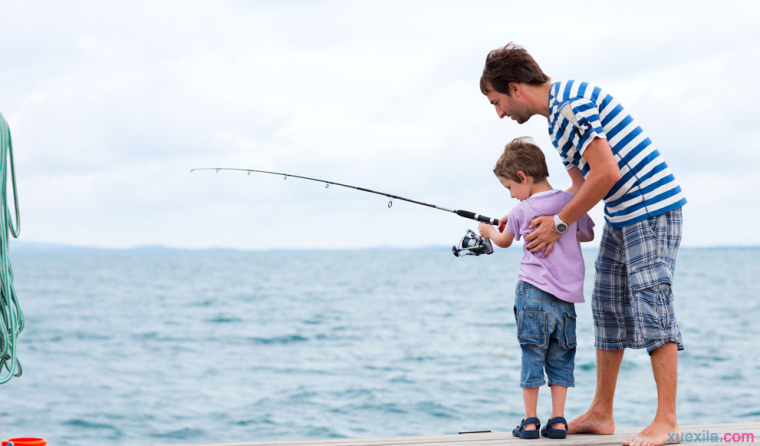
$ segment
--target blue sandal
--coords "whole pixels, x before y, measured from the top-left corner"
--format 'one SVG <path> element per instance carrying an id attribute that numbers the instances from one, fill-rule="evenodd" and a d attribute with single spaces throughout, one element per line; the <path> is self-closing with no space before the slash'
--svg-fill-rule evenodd
<path id="1" fill-rule="evenodd" d="M 512 431 L 513 436 L 518 437 L 522 439 L 539 439 L 539 430 L 541 426 L 539 418 L 533 417 L 529 417 L 531 418 L 523 419 L 519 426 L 518 426 Z M 536 424 L 536 430 L 524 430 L 524 425 L 534 423 Z"/>
<path id="2" fill-rule="evenodd" d="M 546 426 L 541 429 L 541 435 L 549 438 L 556 439 L 564 439 L 567 437 L 567 433 L 568 425 L 566 419 L 562 417 L 557 417 L 548 419 Z M 556 423 L 563 423 L 565 426 L 565 430 L 551 428 L 551 424 L 552 425 Z"/>

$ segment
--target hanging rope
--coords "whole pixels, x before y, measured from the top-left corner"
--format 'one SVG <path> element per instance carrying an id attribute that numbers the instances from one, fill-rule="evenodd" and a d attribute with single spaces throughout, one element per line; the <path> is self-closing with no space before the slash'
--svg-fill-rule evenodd
<path id="1" fill-rule="evenodd" d="M 21 376 L 22 372 L 21 365 L 16 356 L 16 341 L 24 326 L 24 317 L 20 307 L 13 283 L 13 271 L 10 263 L 8 245 L 10 236 L 17 238 L 20 231 L 20 218 L 11 137 L 9 127 L 1 113 L 0 116 L 0 261 L 0 326 L 0 385 L 8 382 L 11 378 Z M 9 164 L 12 183 L 16 226 L 14 227 L 8 200 L 7 178 Z"/>

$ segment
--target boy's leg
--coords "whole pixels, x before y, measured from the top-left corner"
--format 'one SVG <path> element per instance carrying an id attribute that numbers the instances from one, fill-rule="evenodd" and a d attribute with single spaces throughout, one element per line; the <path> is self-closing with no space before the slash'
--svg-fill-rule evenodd
<path id="1" fill-rule="evenodd" d="M 530 285 L 518 281 L 516 291 L 514 312 L 517 329 L 517 333 L 522 353 L 521 364 L 521 380 L 520 385 L 523 390 L 523 395 L 526 418 L 536 416 L 538 393 L 540 386 L 546 384 L 544 377 L 544 367 L 546 355 L 546 314 L 544 310 L 544 304 L 539 300 L 528 299 L 536 292 Z M 524 425 L 524 430 L 536 430 L 538 426 L 534 423 Z"/>
<path id="2" fill-rule="evenodd" d="M 539 387 L 534 387 L 532 388 L 523 388 L 523 395 L 525 411 L 525 415 L 524 419 L 532 417 L 537 417 L 537 403 L 539 391 Z M 527 430 L 536 430 L 537 428 L 536 423 L 528 423 L 530 424 L 525 424 L 524 429 Z"/>
<path id="3" fill-rule="evenodd" d="M 576 350 L 576 322 L 577 316 L 574 305 L 557 300 L 557 304 L 553 306 L 552 318 L 554 322 L 554 329 L 550 338 L 549 349 L 547 355 L 546 371 L 549 378 L 552 400 L 552 409 L 551 418 L 560 417 L 565 418 L 564 409 L 568 387 L 574 387 L 574 370 Z M 553 423 L 550 427 L 555 429 L 566 430 L 565 423 Z"/>
<path id="4" fill-rule="evenodd" d="M 568 387 L 557 385 L 551 385 L 552 409 L 552 413 L 550 418 L 560 417 L 564 417 L 564 409 Z M 548 427 L 565 430 L 565 426 L 564 423 L 556 423 Z"/>

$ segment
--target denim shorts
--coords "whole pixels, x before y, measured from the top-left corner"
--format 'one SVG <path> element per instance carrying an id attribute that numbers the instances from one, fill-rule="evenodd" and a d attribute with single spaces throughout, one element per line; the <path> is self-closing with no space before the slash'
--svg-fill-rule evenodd
<path id="1" fill-rule="evenodd" d="M 574 362 L 576 351 L 576 314 L 574 304 L 560 300 L 551 294 L 547 293 L 524 281 L 519 281 L 516 288 L 515 305 L 514 310 L 517 327 L 517 335 L 522 350 L 521 387 L 526 388 L 538 387 L 546 384 L 544 377 L 544 368 L 548 377 L 548 384 L 569 387 L 574 387 Z"/>
<path id="2" fill-rule="evenodd" d="M 684 349 L 681 334 L 674 311 L 672 286 L 677 252 L 681 241 L 682 221 L 681 207 L 665 213 L 621 228 L 613 228 L 605 224 L 596 265 L 595 285 L 592 297 L 592 308 L 595 331 L 595 347 L 604 350 L 618 350 L 626 348 L 645 348 L 650 353 L 668 342 L 676 343 L 679 351 Z"/>

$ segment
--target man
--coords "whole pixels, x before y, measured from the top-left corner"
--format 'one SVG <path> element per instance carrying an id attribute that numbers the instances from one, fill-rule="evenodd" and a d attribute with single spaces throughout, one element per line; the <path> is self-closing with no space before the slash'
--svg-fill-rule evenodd
<path id="1" fill-rule="evenodd" d="M 649 138 L 619 103 L 602 89 L 584 82 L 572 81 L 551 83 L 549 78 L 525 49 L 511 43 L 488 54 L 480 83 L 481 90 L 488 98 L 500 118 L 508 117 L 521 124 L 538 114 L 548 119 L 549 133 L 573 183 L 570 189 L 576 196 L 557 215 L 537 217 L 530 226 L 536 228 L 526 239 L 526 248 L 537 255 L 547 256 L 562 233 L 601 200 L 605 202 L 605 225 L 597 261 L 592 304 L 597 354 L 597 378 L 596 393 L 588 411 L 569 423 L 569 433 L 614 434 L 613 401 L 617 378 L 625 348 L 646 348 L 651 358 L 658 394 L 658 406 L 654 421 L 637 435 L 624 441 L 623 445 L 663 445 L 679 431 L 675 411 L 677 379 L 677 352 L 683 348 L 680 330 L 673 311 L 672 286 L 676 255 L 681 239 L 681 208 L 686 202 L 680 187 L 663 159 Z M 499 230 L 507 223 L 505 216 L 500 222 Z"/>

